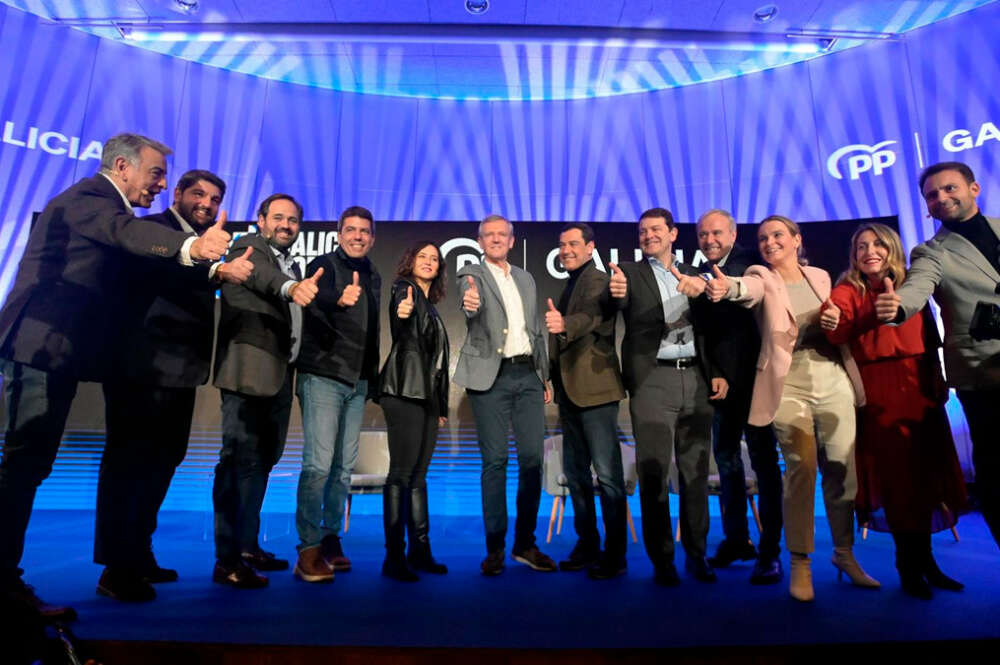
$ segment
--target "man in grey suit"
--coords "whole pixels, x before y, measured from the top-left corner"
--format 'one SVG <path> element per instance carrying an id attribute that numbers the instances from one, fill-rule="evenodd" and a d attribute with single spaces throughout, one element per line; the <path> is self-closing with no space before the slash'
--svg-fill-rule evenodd
<path id="1" fill-rule="evenodd" d="M 253 264 L 252 276 L 242 285 L 224 284 L 216 350 L 214 385 L 221 389 L 223 440 L 213 488 L 216 558 L 212 581 L 240 588 L 260 588 L 269 582 L 255 570 L 283 570 L 289 563 L 258 547 L 259 516 L 270 471 L 283 453 L 292 402 L 293 368 L 301 344 L 302 308 L 308 306 L 317 295 L 322 268 L 305 280 L 288 252 L 299 233 L 302 209 L 295 199 L 286 194 L 275 194 L 262 201 L 258 211 L 257 233 L 248 233 L 237 240 L 230 251 L 230 258 L 247 257 Z"/>
<path id="2" fill-rule="evenodd" d="M 940 308 L 945 328 L 944 357 L 948 384 L 955 388 L 968 421 L 976 473 L 976 490 L 984 516 L 996 542 L 1000 544 L 1000 448 L 996 444 L 996 432 L 1000 422 L 996 411 L 1000 400 L 1000 330 L 974 331 L 974 313 L 978 309 L 998 315 L 1000 294 L 1000 218 L 986 218 L 975 201 L 981 189 L 968 165 L 958 162 L 942 162 L 928 167 L 920 176 L 919 185 L 929 213 L 943 224 L 933 238 L 913 248 L 910 270 L 898 292 L 894 292 L 889 281 L 887 290 L 876 298 L 877 316 L 883 322 L 900 323 L 921 310 L 932 292 Z"/>
<path id="3" fill-rule="evenodd" d="M 503 572 L 507 518 L 505 486 L 508 457 L 507 435 L 512 424 L 517 447 L 519 473 L 513 558 L 537 571 L 552 572 L 556 570 L 555 562 L 537 549 L 534 536 L 541 493 L 541 469 L 545 425 L 543 405 L 551 401 L 545 340 L 539 324 L 535 282 L 530 274 L 508 262 L 508 254 L 514 245 L 513 225 L 501 215 L 489 215 L 479 226 L 478 241 L 484 253 L 484 263 L 466 265 L 458 271 L 457 281 L 468 333 L 460 354 L 453 381 L 465 387 L 476 421 L 483 461 L 481 480 L 487 554 L 481 565 L 483 575 L 494 576 Z"/>

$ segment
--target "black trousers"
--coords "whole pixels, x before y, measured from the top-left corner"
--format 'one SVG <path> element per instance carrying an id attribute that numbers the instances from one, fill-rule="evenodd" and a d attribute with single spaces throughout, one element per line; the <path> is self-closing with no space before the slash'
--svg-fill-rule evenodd
<path id="1" fill-rule="evenodd" d="M 128 382 L 117 382 L 104 384 L 107 436 L 99 474 L 94 552 L 94 562 L 116 568 L 124 568 L 139 571 L 152 564 L 152 536 L 157 524 L 157 516 L 176 469 L 183 460 L 187 450 L 195 399 L 195 388 L 174 388 L 151 386 Z"/>
<path id="2" fill-rule="evenodd" d="M 755 427 L 747 424 L 752 396 L 751 392 L 731 386 L 726 399 L 717 404 L 713 424 L 714 453 L 720 477 L 724 535 L 726 540 L 734 544 L 746 543 L 749 538 L 746 504 L 745 475 L 741 452 L 741 440 L 745 434 L 751 464 L 758 480 L 759 509 L 762 529 L 759 548 L 761 556 L 774 558 L 779 555 L 782 526 L 782 476 L 778 461 L 777 444 L 771 427 Z"/>
<path id="3" fill-rule="evenodd" d="M 276 395 L 269 397 L 256 397 L 222 390 L 222 405 L 223 445 L 215 472 L 213 499 L 215 514 L 215 539 L 216 557 L 221 562 L 231 565 L 239 560 L 241 553 L 257 549 L 261 510 L 271 469 L 280 459 L 284 449 L 292 404 L 292 372 L 289 368 L 284 384 Z"/>
<path id="4" fill-rule="evenodd" d="M 958 395 L 969 425 L 969 431 L 973 446 L 973 461 L 975 468 L 975 493 L 979 501 L 983 515 L 996 543 L 1000 546 L 1000 439 L 997 434 L 1000 427 L 1000 388 L 986 390 L 959 390 Z"/>
<path id="5" fill-rule="evenodd" d="M 4 359 L 2 363 L 4 397 L 6 416 L 3 455 L 0 465 L 0 591 L 18 582 L 21 574 L 19 566 L 23 554 L 26 532 L 37 488 L 50 473 L 59 447 L 70 408 L 77 389 L 77 381 Z"/>
<path id="6" fill-rule="evenodd" d="M 426 488 L 426 476 L 435 447 L 438 430 L 439 409 L 436 400 L 416 400 L 391 396 L 381 396 L 380 403 L 385 415 L 390 462 L 386 484 L 399 486 L 405 488 Z"/>

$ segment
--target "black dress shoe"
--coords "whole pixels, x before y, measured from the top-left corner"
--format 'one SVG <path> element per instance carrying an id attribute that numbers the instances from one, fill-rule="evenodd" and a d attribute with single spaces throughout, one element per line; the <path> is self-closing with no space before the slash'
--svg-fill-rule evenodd
<path id="1" fill-rule="evenodd" d="M 927 582 L 930 586 L 945 590 L 958 592 L 965 588 L 964 584 L 948 576 L 941 571 L 933 557 L 929 555 L 927 564 L 924 569 L 925 577 Z"/>
<path id="2" fill-rule="evenodd" d="M 505 568 L 505 553 L 503 549 L 491 551 L 484 559 L 481 564 L 481 573 L 486 576 L 497 576 L 503 573 Z"/>
<path id="3" fill-rule="evenodd" d="M 383 563 L 381 570 L 382 575 L 401 582 L 415 582 L 419 580 L 419 576 L 409 565 L 405 556 L 401 553 L 397 555 L 387 555 Z"/>
<path id="4" fill-rule="evenodd" d="M 289 569 L 289 562 L 283 559 L 277 558 L 275 554 L 258 548 L 257 550 L 250 552 L 243 552 L 241 556 L 244 562 L 253 568 L 259 571 L 280 571 Z"/>
<path id="5" fill-rule="evenodd" d="M 72 607 L 49 604 L 37 596 L 32 586 L 24 583 L 18 576 L 6 593 L 5 603 L 9 601 L 10 605 L 19 611 L 33 612 L 42 617 L 43 622 L 59 622 L 72 621 L 77 618 L 77 613 Z"/>
<path id="6" fill-rule="evenodd" d="M 156 593 L 153 587 L 143 577 L 141 573 L 131 571 L 119 570 L 108 567 L 103 571 L 96 588 L 96 593 L 124 602 L 147 602 L 155 599 Z"/>
<path id="7" fill-rule="evenodd" d="M 597 580 L 605 580 L 620 576 L 625 574 L 627 570 L 627 563 L 624 556 L 616 555 L 608 555 L 602 552 L 597 563 L 587 569 L 587 574 L 590 579 Z"/>
<path id="8" fill-rule="evenodd" d="M 677 570 L 673 562 L 668 562 L 663 564 L 654 566 L 654 582 L 658 585 L 668 587 L 678 587 L 681 583 Z"/>
<path id="9" fill-rule="evenodd" d="M 932 590 L 926 579 L 919 572 L 913 571 L 900 571 L 900 578 L 902 590 L 908 595 L 923 600 L 931 600 L 933 596 Z"/>
<path id="10" fill-rule="evenodd" d="M 163 568 L 154 562 L 152 566 L 144 568 L 141 572 L 142 579 L 146 582 L 151 584 L 176 582 L 179 577 L 177 570 L 167 568 Z"/>
<path id="11" fill-rule="evenodd" d="M 705 557 L 687 557 L 685 564 L 685 568 L 687 572 L 700 582 L 707 583 L 713 583 L 717 581 L 717 576 Z"/>
<path id="12" fill-rule="evenodd" d="M 598 563 L 600 552 L 596 549 L 592 549 L 584 546 L 578 541 L 566 560 L 559 561 L 559 569 L 563 571 L 579 571 L 590 567 Z"/>
<path id="13" fill-rule="evenodd" d="M 718 546 L 715 555 L 708 558 L 708 563 L 714 568 L 723 568 L 728 566 L 737 561 L 750 561 L 758 558 L 758 553 L 756 547 L 748 541 L 741 544 L 727 540 L 723 540 Z"/>
<path id="14" fill-rule="evenodd" d="M 242 560 L 231 565 L 217 562 L 213 571 L 212 580 L 215 583 L 226 585 L 242 589 L 254 589 L 267 587 L 270 581 L 264 576 L 260 575 L 251 567 Z"/>
<path id="15" fill-rule="evenodd" d="M 755 563 L 749 580 L 751 585 L 767 585 L 776 584 L 780 582 L 783 576 L 782 564 L 778 557 L 768 557 L 760 556 Z"/>

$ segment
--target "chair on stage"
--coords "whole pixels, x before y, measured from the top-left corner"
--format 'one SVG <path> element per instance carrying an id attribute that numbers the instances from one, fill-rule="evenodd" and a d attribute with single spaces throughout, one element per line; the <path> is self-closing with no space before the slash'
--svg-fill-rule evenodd
<path id="1" fill-rule="evenodd" d="M 756 504 L 755 497 L 758 493 L 758 489 L 756 475 L 752 469 L 747 446 L 745 441 L 741 440 L 741 456 L 745 474 L 745 485 L 747 500 L 759 533 L 761 533 L 762 529 L 759 512 Z M 709 450 L 709 465 L 708 492 L 709 496 L 717 496 L 721 514 L 725 508 L 722 502 L 720 476 L 713 451 Z M 676 460 L 672 458 L 669 474 L 669 492 L 679 495 L 679 474 L 676 464 Z M 675 531 L 675 542 L 681 542 L 681 521 L 678 515 Z"/>
<path id="2" fill-rule="evenodd" d="M 563 468 L 563 460 L 562 455 L 563 439 L 561 434 L 546 438 L 544 442 L 543 469 L 543 489 L 553 497 L 546 543 L 551 542 L 554 525 L 557 536 L 561 533 L 566 497 L 570 494 Z M 621 443 L 621 450 L 625 483 L 625 491 L 627 498 L 635 493 L 637 485 L 637 474 L 635 450 L 634 445 Z M 626 516 L 633 543 L 638 542 L 631 510 L 626 500 Z M 591 468 L 595 492 L 600 492 L 596 476 Z"/>
<path id="3" fill-rule="evenodd" d="M 387 433 L 383 431 L 362 431 L 360 435 L 358 459 L 351 476 L 350 490 L 346 502 L 343 533 L 348 532 L 349 526 L 353 494 L 378 494 L 382 493 L 386 481 L 389 468 L 389 453 L 387 439 Z"/>

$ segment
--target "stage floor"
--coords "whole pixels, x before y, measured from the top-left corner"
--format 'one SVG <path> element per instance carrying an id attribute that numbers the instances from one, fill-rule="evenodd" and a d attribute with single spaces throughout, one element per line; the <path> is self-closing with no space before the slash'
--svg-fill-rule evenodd
<path id="1" fill-rule="evenodd" d="M 384 551 L 380 516 L 355 515 L 343 544 L 355 567 L 324 586 L 301 583 L 288 572 L 270 573 L 270 588 L 244 592 L 210 583 L 213 560 L 208 516 L 200 512 L 163 512 L 154 547 L 161 565 L 179 569 L 180 582 L 157 586 L 158 600 L 144 604 L 123 604 L 94 594 L 100 568 L 91 562 L 93 511 L 39 511 L 33 515 L 24 559 L 25 577 L 46 600 L 74 605 L 81 616 L 72 628 L 82 640 L 372 647 L 394 647 L 595 649 L 885 643 L 1000 639 L 1000 555 L 979 514 L 964 516 L 959 523 L 961 542 L 955 543 L 948 531 L 934 536 L 935 553 L 942 569 L 968 585 L 963 593 L 938 592 L 930 603 L 913 599 L 900 592 L 890 536 L 874 533 L 856 545 L 857 559 L 884 585 L 880 591 L 863 590 L 838 581 L 829 560 L 831 547 L 825 518 L 817 517 L 817 551 L 814 557 L 815 603 L 801 605 L 787 595 L 787 579 L 773 588 L 749 586 L 750 562 L 720 570 L 718 584 L 703 585 L 683 575 L 683 553 L 676 557 L 683 584 L 669 590 L 652 584 L 652 570 L 641 544 L 629 543 L 627 575 L 598 583 L 579 573 L 537 573 L 511 560 L 502 576 L 487 579 L 478 572 L 484 550 L 479 516 L 432 518 L 432 540 L 436 556 L 451 568 L 447 576 L 426 575 L 415 585 L 390 581 L 378 574 Z M 293 560 L 296 541 L 291 514 L 267 514 L 267 548 Z M 556 559 L 567 555 L 574 542 L 571 521 L 567 521 L 562 534 L 541 548 Z M 713 518 L 709 549 L 722 537 L 719 521 Z M 544 516 L 537 531 L 544 537 Z"/>

